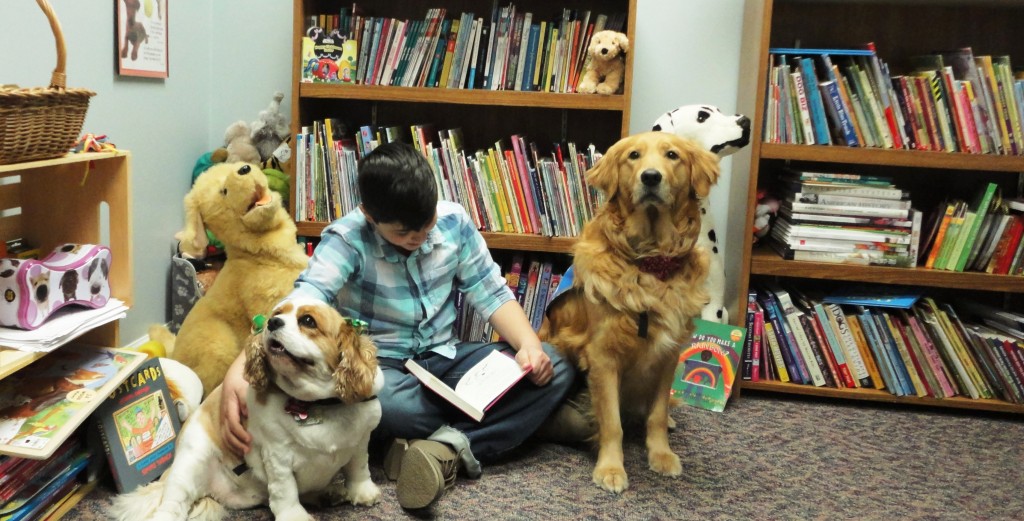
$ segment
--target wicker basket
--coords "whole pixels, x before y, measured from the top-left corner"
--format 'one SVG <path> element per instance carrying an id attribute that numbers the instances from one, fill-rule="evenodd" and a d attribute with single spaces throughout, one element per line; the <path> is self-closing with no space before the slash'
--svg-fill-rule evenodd
<path id="1" fill-rule="evenodd" d="M 56 41 L 57 53 L 57 63 L 48 88 L 0 88 L 0 164 L 5 164 L 58 157 L 65 155 L 80 136 L 90 98 L 96 93 L 85 89 L 66 89 L 65 67 L 66 49 L 60 24 L 47 0 L 36 0 L 48 19 Z"/>

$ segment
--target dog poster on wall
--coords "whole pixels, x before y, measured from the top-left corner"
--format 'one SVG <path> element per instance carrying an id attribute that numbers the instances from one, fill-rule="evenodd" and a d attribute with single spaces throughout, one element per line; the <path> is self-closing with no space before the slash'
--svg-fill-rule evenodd
<path id="1" fill-rule="evenodd" d="M 126 76 L 136 76 L 156 78 L 167 78 L 169 74 L 168 67 L 168 0 L 115 0 L 116 7 L 116 37 L 118 74 Z"/>

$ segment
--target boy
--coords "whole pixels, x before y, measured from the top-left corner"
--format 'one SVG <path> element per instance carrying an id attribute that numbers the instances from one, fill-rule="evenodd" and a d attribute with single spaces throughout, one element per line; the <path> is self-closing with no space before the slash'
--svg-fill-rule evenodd
<path id="1" fill-rule="evenodd" d="M 492 459 L 523 443 L 556 408 L 569 390 L 575 376 L 575 367 L 539 340 L 466 211 L 456 203 L 438 201 L 436 184 L 428 161 L 411 146 L 400 143 L 383 144 L 360 161 L 358 179 L 361 207 L 327 226 L 306 270 L 300 275 L 290 296 L 307 295 L 332 303 L 344 316 L 365 320 L 378 347 L 378 357 L 386 382 L 380 395 L 383 417 L 373 436 L 375 446 L 394 440 L 384 463 L 387 476 L 397 480 L 397 495 L 402 508 L 414 509 L 429 506 L 453 483 L 460 463 L 472 479 L 482 474 L 477 458 Z M 434 394 L 403 368 L 409 357 L 453 387 L 466 371 L 493 350 L 514 351 L 516 361 L 530 372 L 526 382 L 519 383 L 494 405 L 480 423 L 474 421 Z M 244 411 L 246 387 L 241 372 L 244 355 L 240 355 L 224 379 L 222 436 L 238 453 L 248 449 L 249 438 L 239 420 Z M 463 293 L 464 301 L 484 316 L 506 342 L 495 343 L 459 342 L 453 332 L 456 291 Z"/>

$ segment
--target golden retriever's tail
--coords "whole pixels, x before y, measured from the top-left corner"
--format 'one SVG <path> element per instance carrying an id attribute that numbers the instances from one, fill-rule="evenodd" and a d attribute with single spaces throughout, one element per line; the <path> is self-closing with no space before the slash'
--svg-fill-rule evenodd
<path id="1" fill-rule="evenodd" d="M 119 521 L 135 521 L 139 519 L 148 519 L 152 517 L 161 503 L 165 487 L 164 480 L 158 480 L 127 494 L 122 494 L 115 497 L 109 510 L 110 518 Z M 189 511 L 187 519 L 191 521 L 220 521 L 225 517 L 226 512 L 223 506 L 210 497 L 205 497 L 198 500 Z"/>

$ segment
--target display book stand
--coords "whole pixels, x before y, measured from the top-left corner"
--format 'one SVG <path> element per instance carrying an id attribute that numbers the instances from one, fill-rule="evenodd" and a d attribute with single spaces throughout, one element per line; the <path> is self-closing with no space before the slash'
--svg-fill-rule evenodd
<path id="1" fill-rule="evenodd" d="M 788 261 L 763 244 L 753 245 L 752 227 L 757 190 L 770 185 L 775 172 L 786 166 L 799 170 L 894 175 L 897 185 L 911 192 L 915 207 L 927 213 L 946 195 L 969 197 L 988 181 L 1001 184 L 1005 197 L 1019 196 L 1024 164 L 1023 156 L 954 153 L 838 146 L 775 144 L 764 143 L 759 134 L 751 143 L 744 240 L 737 292 L 739 310 L 745 310 L 747 290 L 763 279 L 810 284 L 825 288 L 860 283 L 916 286 L 941 299 L 974 298 L 993 306 L 1019 310 L 1024 308 L 1024 277 L 927 269 Z M 769 62 L 768 47 L 863 48 L 866 42 L 874 42 L 880 57 L 888 62 L 894 74 L 909 73 L 908 57 L 971 46 L 975 54 L 1012 55 L 1014 60 L 1024 60 L 1024 48 L 1016 32 L 1024 21 L 1024 5 L 1019 2 L 972 2 L 930 1 L 878 2 L 866 0 L 847 2 L 768 0 L 753 3 L 745 15 L 745 53 L 739 110 L 754 115 L 754 127 L 760 133 L 765 121 L 765 96 Z M 834 398 L 1019 413 L 1024 413 L 1024 406 L 994 399 L 946 398 L 895 396 L 884 390 L 827 388 L 770 381 L 742 382 L 743 389 Z M 736 154 L 737 171 L 744 171 L 745 154 Z"/>
<path id="2" fill-rule="evenodd" d="M 21 237 L 44 252 L 52 251 L 58 245 L 69 242 L 107 245 L 111 249 L 112 260 L 109 276 L 112 298 L 121 299 L 129 308 L 133 302 L 130 194 L 130 153 L 126 151 L 70 154 L 60 158 L 4 165 L 0 165 L 0 237 L 9 238 Z M 0 346 L 0 380 L 24 370 L 31 371 L 31 363 L 44 357 L 46 353 L 23 352 Z M 73 340 L 74 344 L 111 347 L 120 346 L 119 323 L 115 321 L 104 324 Z M 78 427 L 110 392 L 101 392 L 73 417 L 74 429 L 61 428 L 62 436 L 54 445 L 58 445 Z M 55 512 L 56 519 L 69 510 L 96 485 L 96 476 L 90 475 L 88 483 L 82 487 Z M 0 454 L 40 459 L 39 454 L 0 446 Z M 133 367 L 130 363 L 114 379 L 126 377 Z M 57 349 L 76 349 L 71 345 L 63 345 Z"/>
<path id="3" fill-rule="evenodd" d="M 495 141 L 516 134 L 524 134 L 537 143 L 574 141 L 582 147 L 592 142 L 602 151 L 629 132 L 633 54 L 627 53 L 623 93 L 609 96 L 525 91 L 411 87 L 302 82 L 301 37 L 305 32 L 305 22 L 312 15 L 336 12 L 349 4 L 338 1 L 294 0 L 293 43 L 292 136 L 297 135 L 301 128 L 328 117 L 340 117 L 357 125 L 408 125 L 430 123 L 437 129 L 462 128 L 467 140 L 466 151 L 492 146 Z M 588 9 L 595 13 L 626 13 L 626 34 L 632 42 L 635 35 L 636 0 L 563 0 L 556 2 L 528 0 L 514 2 L 517 10 L 533 12 L 535 19 L 555 20 L 563 8 L 579 10 Z M 421 20 L 430 8 L 446 7 L 448 18 L 457 18 L 464 10 L 489 20 L 493 3 L 458 0 L 427 1 L 415 0 L 385 5 L 360 5 L 366 15 Z M 483 233 L 491 249 L 533 252 L 570 253 L 574 238 L 500 233 Z M 299 237 L 318 237 L 326 223 L 299 221 L 297 225 Z M 291 212 L 294 216 L 295 182 L 291 186 Z M 295 180 L 294 161 L 290 161 L 290 174 Z"/>

